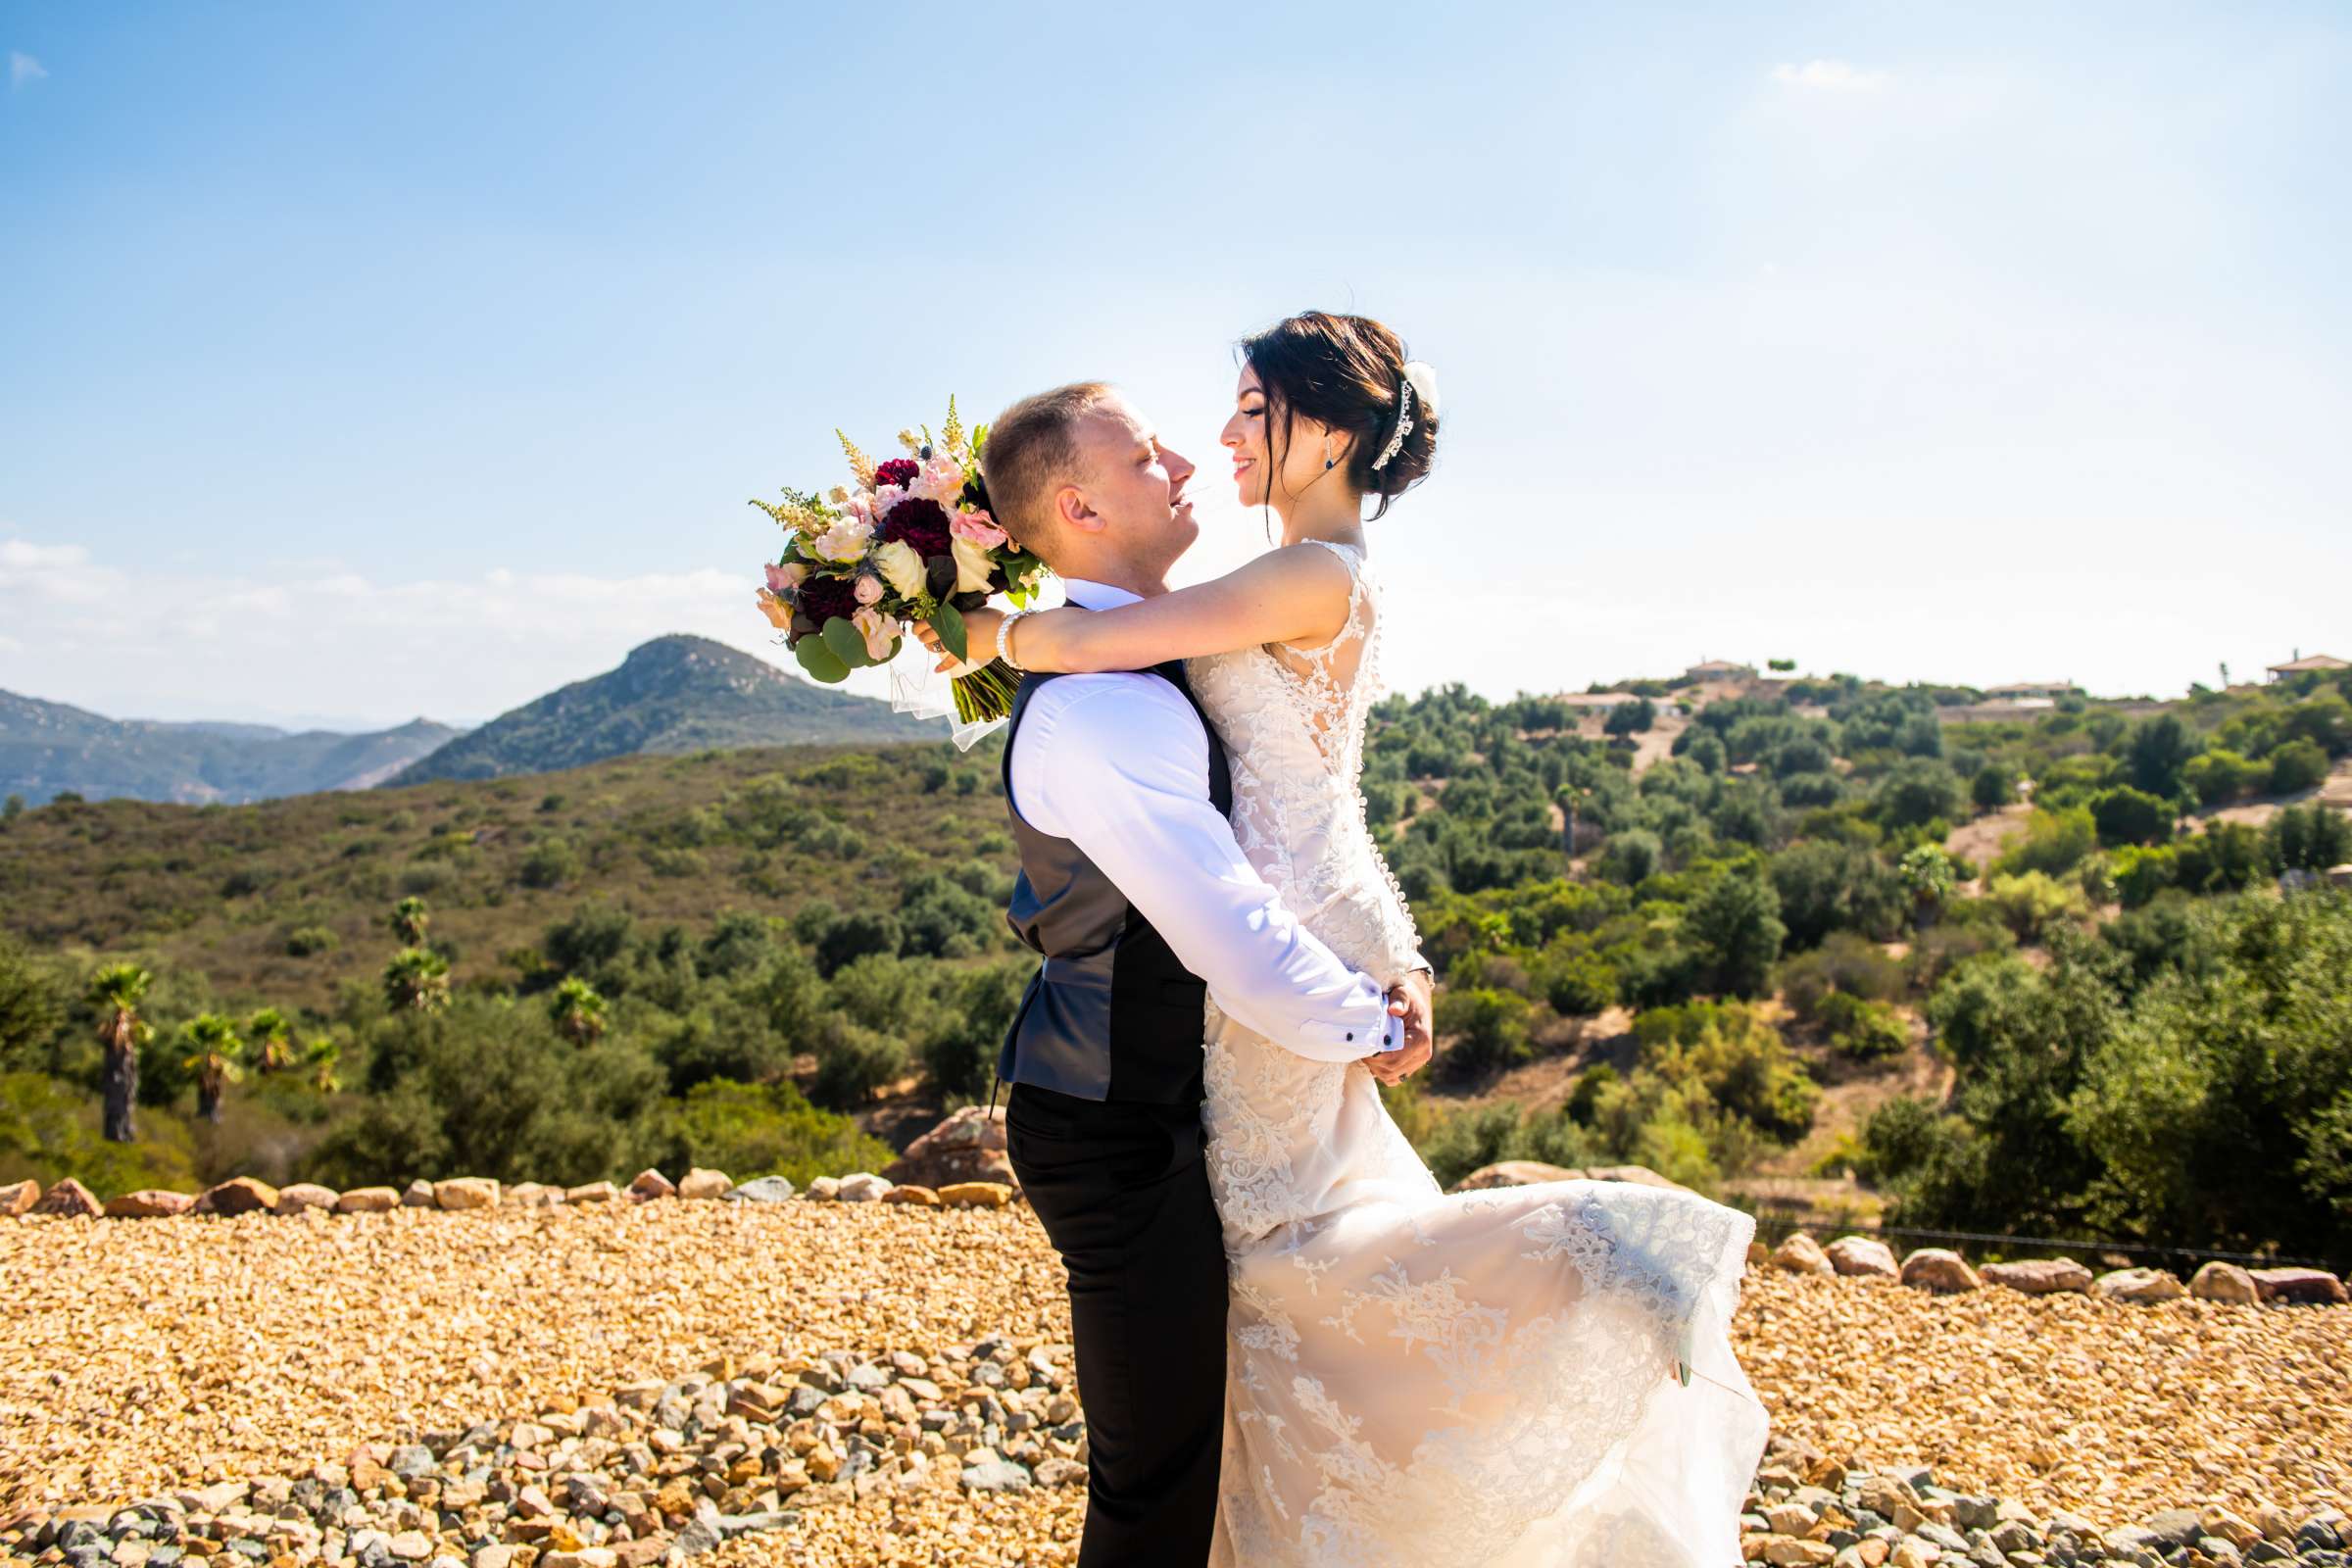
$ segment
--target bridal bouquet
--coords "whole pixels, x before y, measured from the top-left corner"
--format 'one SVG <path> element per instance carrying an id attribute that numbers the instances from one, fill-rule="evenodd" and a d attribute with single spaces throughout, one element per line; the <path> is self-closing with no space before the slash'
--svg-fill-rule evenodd
<path id="1" fill-rule="evenodd" d="M 970 658 L 961 613 L 1000 592 L 1028 604 L 1046 568 L 1010 539 L 990 514 L 981 474 L 986 426 L 964 431 L 951 398 L 945 426 L 936 439 L 926 427 L 898 436 L 908 455 L 875 463 L 838 431 L 857 488 L 836 487 L 821 495 L 785 489 L 781 503 L 753 500 L 786 531 L 786 544 L 756 597 L 760 612 L 782 632 L 802 668 L 814 680 L 836 684 L 857 668 L 888 663 L 900 650 L 904 621 L 926 621 L 963 666 L 952 674 L 955 710 L 967 726 L 1008 716 L 1018 677 L 999 660 Z"/>

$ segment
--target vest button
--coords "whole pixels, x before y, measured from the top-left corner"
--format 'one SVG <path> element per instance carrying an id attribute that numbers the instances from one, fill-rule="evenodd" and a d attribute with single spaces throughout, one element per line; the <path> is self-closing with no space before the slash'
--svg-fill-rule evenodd
<path id="1" fill-rule="evenodd" d="M 1354 1038 L 1354 1035 L 1352 1031 L 1350 1031 L 1346 1034 L 1346 1040 L 1351 1043 Z"/>

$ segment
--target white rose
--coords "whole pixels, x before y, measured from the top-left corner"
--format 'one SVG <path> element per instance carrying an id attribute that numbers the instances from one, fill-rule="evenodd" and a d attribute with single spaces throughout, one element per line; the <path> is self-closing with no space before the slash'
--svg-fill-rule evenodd
<path id="1" fill-rule="evenodd" d="M 921 597 L 927 586 L 927 574 L 924 561 L 914 549 L 902 539 L 884 542 L 873 553 L 874 564 L 892 587 L 902 598 L 911 600 Z"/>
<path id="2" fill-rule="evenodd" d="M 976 543 L 959 536 L 952 539 L 952 550 L 958 573 L 955 592 L 991 592 L 995 566 L 988 552 Z"/>
<path id="3" fill-rule="evenodd" d="M 852 518 L 846 517 L 835 522 L 813 541 L 814 550 L 822 558 L 840 564 L 855 563 L 865 555 L 871 532 L 870 525 Z"/>

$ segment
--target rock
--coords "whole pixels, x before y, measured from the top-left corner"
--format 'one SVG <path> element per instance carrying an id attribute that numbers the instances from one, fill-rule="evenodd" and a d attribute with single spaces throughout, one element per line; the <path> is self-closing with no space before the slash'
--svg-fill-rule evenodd
<path id="1" fill-rule="evenodd" d="M 333 1211 L 340 1195 L 321 1185 L 311 1183 L 295 1183 L 279 1190 L 276 1202 L 272 1206 L 273 1212 L 283 1215 L 310 1209 Z"/>
<path id="2" fill-rule="evenodd" d="M 894 1184 L 877 1174 L 866 1172 L 858 1172 L 841 1178 L 836 1195 L 839 1200 L 846 1202 L 876 1201 L 886 1196 Z"/>
<path id="3" fill-rule="evenodd" d="M 1784 1535 L 1769 1535 L 1764 1538 L 1761 1548 L 1762 1560 L 1779 1568 L 1799 1568 L 1803 1565 L 1827 1565 L 1834 1562 L 1837 1549 L 1825 1543 L 1799 1539 Z"/>
<path id="4" fill-rule="evenodd" d="M 660 1171 L 649 1168 L 639 1173 L 628 1185 L 626 1191 L 633 1200 L 644 1201 L 672 1197 L 677 1190 Z"/>
<path id="5" fill-rule="evenodd" d="M 239 1176 L 218 1184 L 199 1195 L 193 1207 L 195 1213 L 233 1216 L 256 1212 L 273 1211 L 278 1198 L 277 1189 L 251 1176 Z"/>
<path id="6" fill-rule="evenodd" d="M 403 1206 L 428 1208 L 437 1207 L 433 1185 L 421 1179 L 412 1181 L 402 1193 L 401 1200 Z"/>
<path id="7" fill-rule="evenodd" d="M 1033 1485 L 1030 1472 L 1020 1465 L 978 1449 L 968 1457 L 959 1479 L 966 1490 L 987 1493 L 1026 1492 Z M 988 1454 L 977 1464 L 969 1463 L 968 1459 L 982 1454 Z"/>
<path id="8" fill-rule="evenodd" d="M 1774 1250 L 1771 1256 L 1773 1266 L 1790 1272 L 1823 1276 L 1833 1276 L 1836 1271 L 1831 1260 L 1820 1245 L 1806 1233 L 1797 1231 L 1785 1238 Z"/>
<path id="9" fill-rule="evenodd" d="M 563 1192 L 563 1201 L 567 1204 L 576 1204 L 606 1202 L 614 1200 L 620 1197 L 620 1190 L 608 1180 L 601 1180 L 596 1182 L 568 1188 Z"/>
<path id="10" fill-rule="evenodd" d="M 457 1177 L 436 1182 L 432 1188 L 436 1206 L 444 1210 L 458 1211 L 495 1208 L 500 1202 L 500 1184 L 494 1179 L 471 1177 Z"/>
<path id="11" fill-rule="evenodd" d="M 170 1190 L 144 1189 L 120 1195 L 108 1200 L 104 1206 L 106 1216 L 121 1218 L 149 1218 L 174 1216 L 186 1212 L 194 1205 L 193 1196 Z"/>
<path id="12" fill-rule="evenodd" d="M 1899 1280 L 1905 1285 L 1944 1293 L 1973 1291 L 1981 1288 L 1981 1281 L 1975 1271 L 1957 1252 L 1947 1249 L 1930 1248 L 1916 1250 L 1904 1257 L 1899 1267 Z"/>
<path id="13" fill-rule="evenodd" d="M 565 1189 L 533 1182 L 523 1182 L 505 1189 L 501 1198 L 502 1203 L 521 1207 L 562 1205 L 566 1200 Z"/>
<path id="14" fill-rule="evenodd" d="M 722 1198 L 735 1185 L 724 1172 L 697 1167 L 690 1169 L 677 1185 L 676 1196 L 682 1200 L 712 1200 Z"/>
<path id="15" fill-rule="evenodd" d="M 938 1196 L 942 1204 L 948 1206 L 1002 1207 L 1010 1202 L 1015 1189 L 1003 1183 L 989 1182 L 966 1182 L 951 1184 L 939 1190 Z"/>
<path id="16" fill-rule="evenodd" d="M 41 1197 L 41 1189 L 36 1181 L 23 1180 L 10 1184 L 0 1185 L 0 1217 L 19 1216 L 31 1210 Z"/>
<path id="17" fill-rule="evenodd" d="M 2094 1293 L 2106 1299 L 2146 1303 L 2161 1302 L 2178 1298 L 2187 1294 L 2180 1282 L 2170 1271 L 2154 1268 L 2137 1267 L 2110 1271 L 2097 1277 L 2094 1283 Z"/>
<path id="18" fill-rule="evenodd" d="M 2040 1295 L 2066 1292 L 2088 1293 L 2092 1283 L 2092 1275 L 2086 1267 L 2071 1258 L 2044 1258 L 1988 1263 L 1979 1270 L 1981 1278 L 1987 1283 L 2029 1294 Z"/>
<path id="19" fill-rule="evenodd" d="M 1015 1184 L 1006 1148 L 1003 1107 L 966 1106 L 946 1118 L 916 1139 L 882 1174 L 895 1184 L 912 1184 L 938 1189 L 960 1182 L 987 1181 Z"/>
<path id="20" fill-rule="evenodd" d="M 766 1175 L 732 1188 L 723 1196 L 726 1201 L 770 1203 L 786 1201 L 795 1196 L 796 1189 L 790 1179 L 777 1175 Z"/>
<path id="21" fill-rule="evenodd" d="M 1827 1255 L 1836 1272 L 1842 1276 L 1900 1278 L 1895 1258 L 1886 1244 L 1873 1238 L 1856 1235 L 1849 1235 L 1836 1239 L 1827 1249 Z"/>
<path id="22" fill-rule="evenodd" d="M 1040 1461 L 1033 1469 L 1033 1479 L 1038 1486 L 1056 1487 L 1085 1484 L 1088 1478 L 1087 1466 L 1059 1456 L 1052 1456 Z"/>
<path id="23" fill-rule="evenodd" d="M 1585 1179 L 1582 1170 L 1531 1160 L 1505 1160 L 1481 1167 L 1459 1181 L 1450 1191 L 1463 1192 L 1537 1185 L 1553 1182 Z"/>
<path id="24" fill-rule="evenodd" d="M 373 1186 L 347 1190 L 336 1200 L 335 1208 L 338 1213 L 362 1213 L 384 1212 L 400 1206 L 401 1195 L 393 1189 L 385 1186 Z"/>
<path id="25" fill-rule="evenodd" d="M 2319 1269 L 2295 1267 L 2249 1270 L 2264 1301 L 2317 1304 L 2346 1304 L 2348 1297 L 2345 1285 L 2333 1275 Z"/>
<path id="26" fill-rule="evenodd" d="M 2190 1280 L 2188 1288 L 2191 1296 L 2198 1298 L 2237 1304 L 2256 1304 L 2263 1298 L 2260 1288 L 2252 1275 L 2243 1267 L 2214 1258 L 2200 1266 Z"/>
<path id="27" fill-rule="evenodd" d="M 897 1184 L 884 1195 L 883 1202 L 931 1207 L 940 1207 L 941 1200 L 938 1194 L 929 1187 L 913 1184 Z"/>
<path id="28" fill-rule="evenodd" d="M 68 1177 L 55 1184 L 26 1210 L 32 1214 L 65 1217 L 96 1217 L 102 1214 L 102 1207 L 92 1194 L 75 1179 Z"/>
<path id="29" fill-rule="evenodd" d="M 819 1176 L 810 1181 L 805 1195 L 807 1200 L 831 1201 L 838 1199 L 841 1184 L 839 1178 L 828 1176 Z"/>

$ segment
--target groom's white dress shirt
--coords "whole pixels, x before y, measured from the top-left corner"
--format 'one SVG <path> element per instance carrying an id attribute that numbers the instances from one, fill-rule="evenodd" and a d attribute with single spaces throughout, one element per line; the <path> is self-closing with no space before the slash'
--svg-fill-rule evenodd
<path id="1" fill-rule="evenodd" d="M 1033 693 L 1014 740 L 1008 768 L 1012 808 L 1035 830 L 1076 844 L 1164 938 L 1180 961 L 1203 981 L 1225 1014 L 1301 1056 L 1337 1062 L 1402 1048 L 1402 1020 L 1388 1013 L 1384 985 L 1348 965 L 1298 921 L 1245 856 L 1228 821 L 1209 801 L 1209 737 L 1200 713 L 1167 679 L 1142 671 L 1062 675 Z M 1081 609 L 1105 610 L 1139 600 L 1131 591 L 1081 579 L 1063 579 L 1068 601 Z"/>

